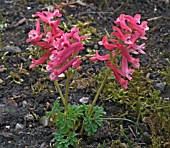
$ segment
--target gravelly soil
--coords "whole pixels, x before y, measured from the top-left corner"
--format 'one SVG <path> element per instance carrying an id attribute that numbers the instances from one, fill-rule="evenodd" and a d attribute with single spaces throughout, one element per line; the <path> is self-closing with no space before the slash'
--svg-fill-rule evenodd
<path id="1" fill-rule="evenodd" d="M 55 130 L 55 126 L 45 127 L 41 124 L 40 120 L 45 114 L 44 109 L 49 102 L 50 108 L 58 95 L 55 91 L 52 83 L 47 79 L 42 79 L 42 77 L 47 77 L 47 74 L 38 70 L 30 70 L 29 67 L 30 63 L 29 56 L 30 52 L 28 49 L 29 44 L 26 43 L 27 34 L 34 26 L 35 21 L 32 17 L 37 11 L 46 10 L 50 4 L 31 0 L 3 0 L 0 5 L 0 53 L 1 57 L 0 64 L 0 147 L 5 148 L 39 148 L 52 147 L 54 142 L 53 133 Z M 160 0 L 155 1 L 149 0 L 136 0 L 135 4 L 131 1 L 127 2 L 120 0 L 116 1 L 110 1 L 108 5 L 107 5 L 102 1 L 95 2 L 87 1 L 83 4 L 77 2 L 75 11 L 68 6 L 64 9 L 67 11 L 62 20 L 66 22 L 70 25 L 78 20 L 84 21 L 91 20 L 91 25 L 97 29 L 97 32 L 92 35 L 94 37 L 90 43 L 86 45 L 86 48 L 92 49 L 101 47 L 98 47 L 96 38 L 98 38 L 97 33 L 98 33 L 105 34 L 105 31 L 111 32 L 111 27 L 113 24 L 113 20 L 122 13 L 133 15 L 139 12 L 142 16 L 142 20 L 148 20 L 150 29 L 148 32 L 148 37 L 146 49 L 147 54 L 141 58 L 141 63 L 142 69 L 148 69 L 143 73 L 152 81 L 153 88 L 161 90 L 161 97 L 167 100 L 170 96 L 170 87 L 168 84 L 168 79 L 165 79 L 161 73 L 167 69 L 170 64 L 170 3 L 166 3 Z M 124 122 L 113 121 L 110 126 L 110 122 L 105 122 L 103 126 L 94 137 L 86 138 L 82 142 L 82 147 L 96 147 L 105 141 L 107 147 L 111 147 L 112 140 L 120 140 L 127 145 L 126 140 L 120 134 L 120 125 L 124 126 L 125 130 L 129 131 L 128 137 L 134 140 L 133 147 L 149 147 L 152 143 L 150 138 L 147 140 L 140 137 L 142 136 L 135 133 L 136 137 L 135 137 L 130 129 L 128 128 L 135 129 L 134 125 Z M 106 114 L 112 116 L 116 114 L 121 114 L 125 111 L 126 107 L 114 102 L 99 101 L 99 104 L 105 103 Z M 85 87 L 85 89 L 77 91 L 72 91 L 71 98 L 80 98 L 86 94 L 91 93 L 89 88 Z M 140 125 L 144 132 L 150 136 L 150 127 L 141 121 Z M 2 57 L 6 51 L 10 52 L 6 56 Z M 132 114 L 131 119 L 137 120 Z M 169 141 L 164 140 L 165 143 Z"/>

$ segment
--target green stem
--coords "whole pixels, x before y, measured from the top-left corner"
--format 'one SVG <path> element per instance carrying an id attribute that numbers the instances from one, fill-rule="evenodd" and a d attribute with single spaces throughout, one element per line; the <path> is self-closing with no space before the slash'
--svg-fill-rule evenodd
<path id="1" fill-rule="evenodd" d="M 103 88 L 108 77 L 109 72 L 110 74 L 111 69 L 109 68 L 106 72 L 106 74 L 99 88 L 93 101 L 89 110 L 88 114 L 90 114 L 91 115 L 94 107 L 99 97 L 99 95 L 100 95 Z"/>
<path id="2" fill-rule="evenodd" d="M 72 72 L 68 70 L 67 73 L 66 87 L 65 92 L 65 111 L 69 110 L 68 109 L 68 94 L 70 85 L 70 81 Z"/>
<path id="3" fill-rule="evenodd" d="M 80 136 L 83 137 L 84 131 L 84 125 L 83 122 L 81 128 L 80 132 Z"/>
<path id="4" fill-rule="evenodd" d="M 98 99 L 105 84 L 111 70 L 109 67 L 105 74 L 105 76 L 98 90 L 92 103 L 88 112 L 88 113 L 91 117 L 93 110 L 93 109 Z M 109 53 L 112 65 L 114 63 L 115 59 L 116 58 L 112 56 L 112 51 L 109 52 Z M 84 126 L 84 125 L 83 123 L 80 131 L 80 135 L 83 136 Z"/>
<path id="5" fill-rule="evenodd" d="M 93 111 L 93 109 L 99 97 L 99 95 L 100 95 L 103 88 L 108 77 L 109 72 L 110 74 L 111 69 L 109 68 L 106 72 L 106 74 L 99 88 L 93 101 L 88 112 L 89 116 L 90 114 L 90 117 Z M 84 126 L 84 125 L 83 123 L 80 131 L 80 135 L 83 136 Z"/>
<path id="6" fill-rule="evenodd" d="M 62 102 L 64 105 L 65 107 L 66 102 L 65 104 L 65 99 L 60 88 L 59 83 L 58 85 L 58 80 L 55 80 L 54 83 L 56 89 L 59 93 L 60 96 L 62 100 Z"/>

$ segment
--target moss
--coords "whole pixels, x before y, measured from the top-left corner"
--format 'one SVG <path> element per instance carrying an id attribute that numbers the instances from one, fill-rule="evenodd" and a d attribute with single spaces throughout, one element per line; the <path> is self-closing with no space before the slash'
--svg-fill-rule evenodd
<path id="1" fill-rule="evenodd" d="M 124 90 L 119 87 L 114 78 L 111 73 L 111 75 L 108 80 L 106 84 L 100 97 L 101 99 L 106 100 L 113 101 L 119 104 L 125 105 L 128 111 L 133 111 L 137 115 L 136 119 L 138 123 L 142 118 L 144 123 L 149 125 L 151 131 L 152 145 L 151 147 L 163 147 L 168 141 L 170 133 L 170 102 L 165 100 L 160 97 L 160 92 L 154 89 L 152 85 L 152 81 L 148 79 L 144 76 L 144 72 L 140 69 L 134 73 L 133 76 L 133 80 L 129 82 L 129 85 L 128 90 Z M 94 89 L 94 93 L 97 87 L 97 86 L 102 80 L 105 71 L 104 67 L 101 74 L 98 74 L 95 78 L 96 83 L 97 81 L 96 88 Z M 168 70 L 164 73 L 165 75 L 164 79 L 169 79 L 168 74 L 169 76 L 169 70 Z M 129 117 L 131 115 L 127 112 Z M 164 137 L 160 136 L 158 135 L 164 135 Z"/>

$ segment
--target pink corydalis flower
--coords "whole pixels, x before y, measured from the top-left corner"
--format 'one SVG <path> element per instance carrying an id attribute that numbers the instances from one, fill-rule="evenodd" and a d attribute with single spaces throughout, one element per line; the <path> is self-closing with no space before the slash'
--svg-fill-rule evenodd
<path id="1" fill-rule="evenodd" d="M 59 17 L 63 16 L 62 15 L 62 13 L 61 15 L 58 9 L 56 9 L 56 11 L 55 9 L 53 13 L 51 12 L 45 11 L 41 12 L 37 12 L 35 15 L 35 17 L 39 17 L 41 20 L 47 24 L 51 25 L 52 24 L 56 22 L 57 20 L 55 22 L 54 18 Z"/>
<path id="2" fill-rule="evenodd" d="M 82 62 L 83 61 L 79 58 L 77 58 L 77 60 L 72 63 L 72 67 L 75 67 L 77 69 L 80 65 Z"/>
<path id="3" fill-rule="evenodd" d="M 71 44 L 67 47 L 63 47 L 63 49 L 61 50 L 54 50 L 52 53 L 50 60 L 52 61 L 57 57 L 62 57 L 69 52 L 72 52 L 72 54 L 75 54 L 81 50 L 85 49 L 84 48 L 82 43 L 80 42 L 76 42 Z"/>
<path id="4" fill-rule="evenodd" d="M 99 54 L 97 50 L 94 56 L 89 59 L 92 61 L 99 61 L 97 60 L 102 61 L 106 61 L 110 60 L 110 55 L 108 54 L 101 56 Z M 112 57 L 116 56 L 116 52 L 113 52 L 112 55 Z"/>
<path id="5" fill-rule="evenodd" d="M 47 32 L 47 35 L 46 33 L 45 38 L 41 39 L 44 40 L 40 42 L 36 42 L 36 46 L 37 45 L 41 47 L 43 48 L 41 49 L 48 49 L 52 47 L 53 45 L 54 38 L 51 32 Z"/>
<path id="6" fill-rule="evenodd" d="M 133 31 L 137 31 L 143 36 L 145 35 L 145 31 L 149 29 L 148 25 L 147 27 L 147 22 L 145 21 L 142 22 L 140 26 L 140 22 L 141 16 L 140 14 L 137 14 L 133 17 L 129 15 L 122 14 L 116 19 L 115 24 L 117 24 L 121 28 L 125 30 L 131 32 L 129 33 L 133 33 Z"/>
<path id="7" fill-rule="evenodd" d="M 140 45 L 134 44 L 129 48 L 128 47 L 128 51 L 134 54 L 146 54 L 143 50 L 145 47 L 145 43 L 144 43 Z"/>
<path id="8" fill-rule="evenodd" d="M 107 50 L 115 50 L 113 49 L 117 48 L 119 47 L 115 44 L 112 44 L 108 43 L 108 39 L 105 35 L 102 40 L 103 41 L 98 42 L 99 45 L 103 45 Z"/>
<path id="9" fill-rule="evenodd" d="M 31 30 L 28 34 L 28 40 L 27 38 L 26 42 L 32 42 L 34 44 L 39 41 L 41 40 L 42 36 L 40 33 L 40 19 L 37 19 L 36 26 L 36 30 Z"/>
<path id="10" fill-rule="evenodd" d="M 139 60 L 140 62 L 139 58 L 136 59 L 131 56 L 128 51 L 124 46 L 120 45 L 119 44 L 119 48 L 122 52 L 122 57 L 125 57 L 126 58 L 128 62 L 132 63 L 133 67 L 135 68 L 139 68 L 140 67 Z"/>
<path id="11" fill-rule="evenodd" d="M 134 18 L 136 21 L 136 23 L 140 24 L 141 15 L 140 14 L 136 14 L 134 17 Z"/>
<path id="12" fill-rule="evenodd" d="M 125 16 L 127 16 L 125 14 L 121 14 L 116 20 L 116 21 L 113 22 L 118 25 L 123 29 L 128 30 L 130 32 L 132 32 L 132 29 L 126 24 L 126 20 Z"/>
<path id="13" fill-rule="evenodd" d="M 146 21 L 144 21 L 140 24 L 142 25 L 139 25 L 141 29 L 144 29 L 145 31 L 149 30 L 149 28 L 147 24 L 149 23 Z"/>
<path id="14" fill-rule="evenodd" d="M 55 80 L 68 69 L 71 67 L 77 69 L 80 65 L 82 61 L 78 56 L 77 58 L 78 52 L 84 49 L 84 47 L 82 43 L 82 40 L 88 38 L 87 36 L 79 36 L 79 29 L 75 27 L 73 27 L 69 33 L 65 32 L 61 29 L 59 27 L 60 19 L 57 19 L 57 17 L 61 17 L 62 15 L 58 12 L 60 11 L 56 9 L 53 13 L 45 11 L 41 12 L 37 12 L 34 17 L 38 17 L 36 25 L 36 30 L 31 30 L 28 35 L 29 37 L 26 42 L 30 42 L 35 45 L 39 46 L 42 51 L 43 49 L 44 54 L 42 57 L 36 60 L 32 57 L 32 63 L 29 68 L 33 68 L 36 66 L 44 63 L 49 59 L 48 64 L 47 62 L 46 71 L 51 72 L 50 77 L 51 80 Z M 43 28 L 42 30 L 44 31 L 41 35 L 40 30 L 40 19 L 42 23 L 43 21 Z"/>
<path id="15" fill-rule="evenodd" d="M 32 65 L 31 63 L 30 68 L 34 68 L 36 66 L 41 64 L 45 62 L 50 54 L 53 50 L 52 48 L 51 50 L 50 50 L 43 55 L 40 59 L 36 60 L 33 58 L 32 59 Z"/>
<path id="16" fill-rule="evenodd" d="M 74 58 L 69 61 L 64 65 L 59 68 L 60 69 L 54 70 L 53 71 L 50 75 L 50 79 L 52 80 L 56 80 L 60 74 L 64 73 L 64 71 L 65 71 L 72 66 L 73 62 L 75 62 L 77 59 L 77 57 Z"/>
<path id="17" fill-rule="evenodd" d="M 121 65 L 123 73 L 121 74 L 124 76 L 129 80 L 132 80 L 132 77 L 131 76 L 135 70 L 128 67 L 128 62 L 126 58 L 124 57 L 122 57 L 122 65 Z"/>
<path id="18" fill-rule="evenodd" d="M 75 40 L 79 42 L 84 39 L 87 39 L 89 37 L 87 36 L 79 36 L 79 29 L 75 27 L 73 27 L 72 29 L 71 27 L 71 32 L 68 34 L 73 38 L 71 39 Z"/>
<path id="19" fill-rule="evenodd" d="M 73 55 L 77 54 L 79 51 L 84 49 L 83 44 L 80 42 L 76 42 L 78 43 L 74 43 L 69 46 L 70 47 L 65 48 L 62 50 L 61 51 L 53 50 L 51 55 L 50 56 L 50 60 L 47 65 L 49 65 L 46 68 L 47 71 L 53 71 L 51 70 L 59 66 L 60 66 Z M 81 62 L 78 58 L 77 61 L 75 61 L 73 65 L 77 68 L 80 64 Z"/>
<path id="20" fill-rule="evenodd" d="M 142 39 L 146 40 L 147 39 L 145 36 L 146 32 L 145 31 L 149 29 L 149 28 L 146 21 L 140 22 L 141 16 L 140 14 L 137 14 L 133 17 L 129 15 L 122 14 L 116 19 L 115 24 L 118 26 L 113 26 L 113 31 L 111 34 L 112 39 L 108 39 L 105 35 L 102 39 L 102 41 L 98 42 L 99 44 L 104 46 L 106 50 L 113 51 L 115 51 L 115 55 L 111 55 L 113 59 L 111 59 L 110 55 L 107 54 L 103 56 L 100 56 L 96 50 L 96 54 L 89 60 L 96 61 L 104 61 L 106 62 L 108 67 L 112 70 L 118 83 L 123 87 L 121 88 L 127 89 L 128 80 L 132 80 L 132 75 L 135 70 L 131 68 L 129 68 L 130 64 L 128 63 L 131 63 L 132 67 L 135 68 L 139 68 L 140 66 L 140 60 L 139 58 L 135 58 L 134 59 L 133 54 L 146 54 L 143 50 L 145 46 L 145 43 L 138 45 L 135 43 L 139 40 L 137 39 Z M 120 62 L 117 61 L 122 61 Z"/>
<path id="21" fill-rule="evenodd" d="M 122 32 L 118 27 L 114 26 L 112 27 L 114 31 L 115 30 L 117 32 L 112 32 L 111 35 L 117 36 L 115 37 L 121 40 L 126 44 L 133 44 L 130 39 L 131 39 L 131 34 L 123 34 Z"/>
<path id="22" fill-rule="evenodd" d="M 120 74 L 120 70 L 117 70 L 113 65 L 112 66 L 110 62 L 107 62 L 107 66 L 111 68 L 114 74 L 116 79 L 122 87 L 123 89 L 127 89 L 128 88 L 127 83 L 128 85 L 128 80 L 123 79 L 120 75 L 119 72 Z"/>

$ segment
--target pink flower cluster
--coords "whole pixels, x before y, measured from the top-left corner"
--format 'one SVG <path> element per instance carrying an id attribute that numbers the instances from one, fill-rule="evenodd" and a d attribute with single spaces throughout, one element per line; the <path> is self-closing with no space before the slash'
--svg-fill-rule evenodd
<path id="1" fill-rule="evenodd" d="M 116 79 L 124 89 L 127 89 L 128 80 L 131 80 L 134 70 L 133 68 L 139 68 L 140 66 L 140 60 L 139 58 L 135 58 L 131 55 L 136 54 L 146 54 L 143 50 L 145 46 L 145 43 L 138 45 L 137 44 L 138 39 L 142 39 L 146 40 L 147 38 L 145 37 L 146 33 L 146 31 L 150 29 L 148 28 L 146 20 L 141 23 L 140 22 L 141 15 L 137 14 L 133 17 L 129 15 L 121 14 L 116 20 L 115 22 L 116 26 L 113 26 L 113 31 L 110 36 L 112 37 L 109 40 L 107 36 L 102 37 L 104 38 L 99 43 L 99 45 L 103 45 L 104 46 L 106 50 L 108 50 L 112 52 L 112 56 L 108 54 L 101 56 L 99 54 L 97 50 L 95 56 L 91 58 L 89 58 L 93 61 L 105 61 L 108 67 L 110 67 L 114 74 Z M 132 65 L 133 69 L 128 67 L 130 62 Z M 122 64 L 117 64 L 120 63 Z"/>
<path id="2" fill-rule="evenodd" d="M 36 60 L 33 57 L 32 62 L 32 63 L 29 68 L 33 68 L 36 66 L 44 63 L 48 60 L 46 68 L 47 71 L 51 73 L 50 75 L 50 79 L 52 80 L 56 80 L 60 74 L 61 74 L 66 70 L 71 67 L 75 67 L 76 68 L 80 65 L 82 61 L 80 59 L 77 55 L 80 51 L 84 49 L 83 45 L 81 41 L 87 38 L 87 36 L 79 36 L 79 29 L 75 27 L 73 27 L 69 33 L 65 32 L 61 29 L 59 27 L 60 19 L 58 18 L 62 16 L 63 15 L 58 12 L 60 11 L 56 9 L 53 13 L 45 11 L 41 12 L 37 12 L 34 17 L 38 17 L 36 24 L 36 28 L 35 30 L 31 30 L 28 34 L 28 38 L 25 42 L 30 42 L 34 45 L 37 45 L 41 47 L 41 48 L 45 53 L 40 59 Z M 43 29 L 43 33 L 41 33 L 40 21 L 42 21 Z"/>

